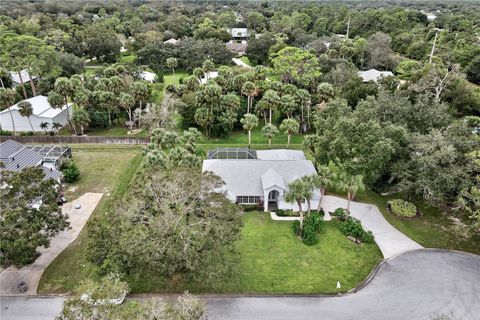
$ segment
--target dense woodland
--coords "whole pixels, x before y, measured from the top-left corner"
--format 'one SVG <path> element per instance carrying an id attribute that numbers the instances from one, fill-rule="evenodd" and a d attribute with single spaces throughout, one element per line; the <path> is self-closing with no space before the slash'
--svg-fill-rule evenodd
<path id="1" fill-rule="evenodd" d="M 115 226 L 101 225 L 95 232 L 97 241 L 90 246 L 90 258 L 107 272 L 120 266 L 125 274 L 137 269 L 160 272 L 169 276 L 178 272 L 194 274 L 205 281 L 222 275 L 223 269 L 208 269 L 208 262 L 223 255 L 237 239 L 241 223 L 235 219 L 237 209 L 222 199 L 215 199 L 226 208 L 220 215 L 209 200 L 217 196 L 197 189 L 198 198 L 192 199 L 178 190 L 189 190 L 184 184 L 217 184 L 214 180 L 196 175 L 203 154 L 195 148 L 201 134 L 197 128 L 208 138 L 226 138 L 235 131 L 244 130 L 250 135 L 258 127 L 268 142 L 281 131 L 287 135 L 304 134 L 304 148 L 311 153 L 317 166 L 340 165 L 349 176 L 361 176 L 367 188 L 380 193 L 398 193 L 406 199 L 421 199 L 434 206 L 446 208 L 451 216 L 459 219 L 455 226 L 463 237 L 478 237 L 480 229 L 480 9 L 476 2 L 404 3 L 400 6 L 384 2 L 287 2 L 265 1 L 226 2 L 152 1 L 67 2 L 40 1 L 35 2 L 14 2 L 0 7 L 0 60 L 2 84 L 9 88 L 8 71 L 27 70 L 40 78 L 36 85 L 28 79 L 14 91 L 0 88 L 2 109 L 35 94 L 48 94 L 50 103 L 60 106 L 71 100 L 76 106 L 70 129 L 81 135 L 88 126 L 111 126 L 114 121 L 123 118 L 148 127 L 153 142 L 145 152 L 145 172 L 135 181 L 143 186 L 134 192 L 135 205 L 121 203 L 118 210 L 124 214 Z M 245 27 L 250 30 L 246 55 L 252 68 L 243 68 L 232 64 L 233 55 L 224 44 L 231 38 L 227 28 Z M 186 244 L 168 236 L 175 232 L 188 234 L 182 241 L 200 241 L 181 256 L 166 251 L 158 252 L 154 242 L 171 240 L 170 248 L 183 248 Z M 162 87 L 163 75 L 178 71 L 189 73 L 178 84 L 165 86 L 165 98 L 157 101 L 153 92 Z M 396 76 L 364 83 L 357 72 L 371 68 L 392 72 Z M 203 201 L 192 222 L 206 225 L 207 232 L 197 235 L 188 222 L 192 201 Z M 158 74 L 158 84 L 146 84 L 138 74 L 145 68 Z M 87 58 L 110 66 L 88 75 L 85 67 Z M 152 207 L 145 204 L 151 200 L 152 190 L 164 189 L 163 197 Z M 122 46 L 134 57 L 133 61 L 122 61 Z M 171 216 L 188 220 L 180 231 Z M 184 201 L 179 207 L 170 202 L 176 193 Z M 183 135 L 157 130 L 173 130 L 186 129 Z M 218 78 L 207 79 L 211 71 L 218 71 Z M 178 126 L 173 121 L 173 112 L 180 114 Z M 177 44 L 163 43 L 172 38 L 181 40 Z M 186 169 L 175 170 L 176 166 L 196 168 Z M 160 187 L 162 179 L 171 181 Z M 159 167 L 165 169 L 162 173 L 154 172 Z M 159 259 L 148 260 L 156 253 Z"/>

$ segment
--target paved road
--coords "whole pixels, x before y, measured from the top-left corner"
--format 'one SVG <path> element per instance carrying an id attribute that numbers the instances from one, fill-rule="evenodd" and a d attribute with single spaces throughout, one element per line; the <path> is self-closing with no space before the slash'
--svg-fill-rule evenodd
<path id="1" fill-rule="evenodd" d="M 318 319 L 341 320 L 347 319 L 366 320 L 430 320 L 430 316 L 436 313 L 453 314 L 455 319 L 468 320 L 478 320 L 480 313 L 480 256 L 442 250 L 426 249 L 408 252 L 388 260 L 379 269 L 375 277 L 362 289 L 357 292 L 337 297 L 246 297 L 242 298 L 220 297 L 206 298 L 209 319 L 236 320 L 252 319 L 273 320 L 303 320 Z M 1 320 L 37 319 L 42 320 L 53 319 L 60 311 L 63 298 L 17 297 L 1 297 Z"/>
<path id="2" fill-rule="evenodd" d="M 232 60 L 236 65 L 249 69 L 253 68 L 252 67 L 241 60 L 237 58 L 232 58 Z"/>
<path id="3" fill-rule="evenodd" d="M 411 250 L 421 249 L 423 247 L 405 235 L 388 223 L 379 210 L 375 205 L 357 202 L 352 202 L 350 207 L 351 215 L 361 221 L 363 227 L 367 230 L 371 231 L 375 237 L 375 241 L 379 247 L 385 259 L 387 259 L 404 252 Z M 339 197 L 326 195 L 322 200 L 322 208 L 327 212 L 332 212 L 338 208 L 346 208 L 348 201 Z"/>
<path id="4" fill-rule="evenodd" d="M 34 263 L 26 267 L 19 269 L 11 267 L 0 271 L 0 295 L 18 294 L 17 283 L 22 280 L 26 282 L 28 289 L 26 293 L 32 295 L 36 293 L 41 276 L 48 265 L 71 243 L 75 240 L 87 221 L 102 197 L 103 193 L 86 193 L 74 201 L 65 203 L 62 208 L 63 213 L 68 215 L 71 227 L 70 229 L 60 232 L 51 242 L 49 248 L 43 248 L 37 249 L 41 254 Z M 80 209 L 73 208 L 77 204 L 83 205 Z"/>

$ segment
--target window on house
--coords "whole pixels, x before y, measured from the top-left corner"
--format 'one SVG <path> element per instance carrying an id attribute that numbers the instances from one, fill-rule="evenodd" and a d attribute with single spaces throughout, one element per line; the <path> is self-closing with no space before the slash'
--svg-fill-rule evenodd
<path id="1" fill-rule="evenodd" d="M 237 196 L 237 203 L 242 204 L 258 204 L 260 201 L 260 197 L 258 196 Z"/>

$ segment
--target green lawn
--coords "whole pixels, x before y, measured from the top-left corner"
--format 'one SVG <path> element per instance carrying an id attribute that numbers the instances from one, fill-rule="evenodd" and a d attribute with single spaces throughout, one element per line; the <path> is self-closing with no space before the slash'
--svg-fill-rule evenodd
<path id="1" fill-rule="evenodd" d="M 276 221 L 271 220 L 269 214 L 261 212 L 249 212 L 244 215 L 244 225 L 237 246 L 240 257 L 233 279 L 216 290 L 197 284 L 186 284 L 177 278 L 170 281 L 150 275 L 140 275 L 136 277 L 130 277 L 130 284 L 134 292 L 180 292 L 187 289 L 193 292 L 242 293 L 273 293 L 277 294 L 324 293 L 344 292 L 356 286 L 364 280 L 374 267 L 382 258 L 381 252 L 375 244 L 367 244 L 357 245 L 347 239 L 338 229 L 336 221 L 328 222 L 321 233 L 319 243 L 313 246 L 307 246 L 294 236 L 290 228 L 292 222 Z M 340 281 L 342 288 L 338 291 L 335 284 Z"/>
<path id="2" fill-rule="evenodd" d="M 134 174 L 140 166 L 141 160 L 141 150 L 139 146 L 97 145 L 74 145 L 72 149 L 74 159 L 81 172 L 81 177 L 79 181 L 68 187 L 75 187 L 75 191 L 71 191 L 66 194 L 69 200 L 76 198 L 85 192 L 104 192 L 104 195 L 89 221 L 76 240 L 51 263 L 43 274 L 37 292 L 42 293 L 66 292 L 72 290 L 81 280 L 95 275 L 96 267 L 87 261 L 85 256 L 87 244 L 89 226 L 95 216 L 104 215 L 110 210 L 115 199 L 121 198 L 127 188 Z"/>
<path id="3" fill-rule="evenodd" d="M 239 58 L 239 59 L 245 63 L 250 66 L 254 66 L 254 65 L 249 59 L 247 56 L 243 56 Z"/>
<path id="4" fill-rule="evenodd" d="M 120 63 L 133 63 L 136 59 L 136 55 L 127 52 L 122 54 L 119 60 Z"/>

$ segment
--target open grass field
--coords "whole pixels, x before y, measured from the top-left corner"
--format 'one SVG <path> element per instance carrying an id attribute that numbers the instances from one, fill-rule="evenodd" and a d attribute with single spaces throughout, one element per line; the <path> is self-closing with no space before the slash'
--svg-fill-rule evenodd
<path id="1" fill-rule="evenodd" d="M 278 294 L 323 293 L 333 293 L 346 291 L 356 286 L 364 280 L 376 264 L 381 260 L 382 256 L 376 244 L 367 244 L 357 245 L 350 241 L 338 230 L 336 221 L 328 222 L 321 233 L 319 243 L 313 246 L 307 246 L 294 236 L 291 230 L 291 222 L 271 220 L 269 214 L 262 212 L 249 212 L 244 215 L 244 225 L 237 246 L 240 256 L 234 277 L 216 291 L 198 284 L 184 283 L 178 280 L 174 282 L 152 276 L 142 276 L 130 277 L 130 285 L 134 292 L 179 292 L 186 290 L 197 292 Z M 336 289 L 337 280 L 341 282 L 342 288 Z"/>
<path id="2" fill-rule="evenodd" d="M 94 216 L 104 214 L 110 210 L 115 199 L 123 195 L 141 162 L 141 152 L 139 147 L 126 146 L 86 145 L 77 145 L 72 147 L 73 157 L 81 172 L 81 179 L 68 187 L 73 189 L 66 194 L 69 200 L 74 199 L 86 192 L 105 192 L 101 201 L 77 239 L 52 262 L 42 276 L 38 289 L 39 293 L 69 292 L 83 279 L 94 276 L 96 267 L 86 261 L 85 255 L 88 239 L 88 230 Z"/>

